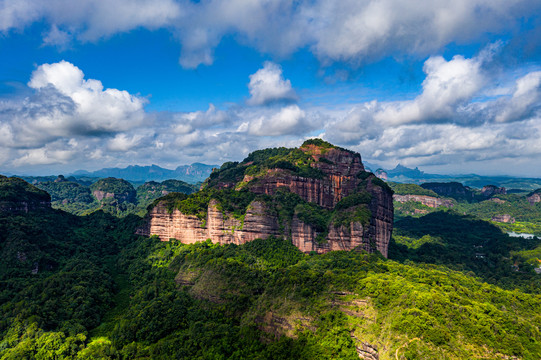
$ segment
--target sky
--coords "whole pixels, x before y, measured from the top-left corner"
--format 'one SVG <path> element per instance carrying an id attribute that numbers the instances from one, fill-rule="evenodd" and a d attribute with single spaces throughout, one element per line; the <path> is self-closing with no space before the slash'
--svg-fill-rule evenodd
<path id="1" fill-rule="evenodd" d="M 0 174 L 50 175 L 84 170 L 154 164 L 168 168 L 199 162 L 211 164 L 243 160 L 251 151 L 269 147 L 294 147 L 315 136 L 360 153 L 364 161 L 389 169 L 399 164 L 433 173 L 499 175 L 541 177 L 541 2 L 537 0 L 371 0 L 259 0 L 77 0 L 0 0 Z"/>

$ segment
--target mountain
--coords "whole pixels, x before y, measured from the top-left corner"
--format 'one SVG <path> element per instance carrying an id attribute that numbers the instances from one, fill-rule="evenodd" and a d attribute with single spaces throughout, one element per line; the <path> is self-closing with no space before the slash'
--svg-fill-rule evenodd
<path id="1" fill-rule="evenodd" d="M 195 183 L 204 181 L 210 174 L 213 168 L 219 167 L 216 165 L 208 165 L 200 163 L 193 163 L 195 164 L 178 166 L 175 170 L 166 169 L 156 165 L 146 166 L 131 165 L 125 168 L 106 168 L 91 172 L 83 170 L 76 171 L 72 175 L 76 177 L 82 176 L 104 178 L 110 177 L 121 178 L 130 181 L 138 182 L 153 181 L 161 181 L 169 179 L 175 179 L 184 181 L 190 183 Z"/>
<path id="2" fill-rule="evenodd" d="M 29 211 L 42 210 L 47 210 L 51 208 L 51 198 L 48 193 L 34 186 L 19 178 L 14 177 L 10 178 L 0 175 L 0 212 L 17 213 L 21 212 L 28 213 Z"/>
<path id="3" fill-rule="evenodd" d="M 210 238 L 214 242 L 239 244 L 271 236 L 283 236 L 289 239 L 302 251 L 324 253 L 332 250 L 360 248 L 370 252 L 380 251 L 385 257 L 392 229 L 392 191 L 384 182 L 364 170 L 360 154 L 340 148 L 318 139 L 306 141 L 300 148 L 277 148 L 255 151 L 240 163 L 234 162 L 226 163 L 218 170 L 214 171 L 203 185 L 203 190 L 189 196 L 171 195 L 156 202 L 149 213 L 146 226 L 139 233 L 146 235 L 156 234 L 163 240 L 174 238 L 186 243 L 192 243 Z"/>
<path id="4" fill-rule="evenodd" d="M 416 167 L 414 169 L 398 164 L 394 169 L 388 170 L 379 168 L 375 165 L 371 165 L 373 169 L 377 169 L 375 174 L 386 181 L 402 183 L 422 184 L 428 182 L 458 182 L 466 186 L 481 188 L 487 184 L 491 184 L 498 187 L 505 187 L 511 189 L 534 190 L 541 187 L 541 178 L 525 178 L 509 176 L 485 176 L 474 174 L 464 174 L 456 175 L 434 174 L 426 173 Z"/>

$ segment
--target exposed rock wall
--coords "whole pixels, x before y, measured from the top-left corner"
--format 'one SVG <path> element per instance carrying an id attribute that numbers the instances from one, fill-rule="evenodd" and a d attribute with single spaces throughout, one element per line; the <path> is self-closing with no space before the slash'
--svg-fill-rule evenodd
<path id="1" fill-rule="evenodd" d="M 186 215 L 175 209 L 170 213 L 163 204 L 159 204 L 153 208 L 149 214 L 147 224 L 138 230 L 138 234 L 148 236 L 157 234 L 162 241 L 168 241 L 171 237 L 189 244 L 208 239 L 221 244 L 226 244 L 230 243 L 241 244 L 251 241 L 257 238 L 266 238 L 272 235 L 280 235 L 279 226 L 276 217 L 269 215 L 265 205 L 260 202 L 255 201 L 251 203 L 244 217 L 243 222 L 231 216 L 226 216 L 217 208 L 217 204 L 213 199 L 209 204 L 207 218 L 203 221 L 192 215 Z"/>
<path id="2" fill-rule="evenodd" d="M 328 209 L 333 209 L 340 200 L 349 195 L 359 192 L 369 192 L 371 201 L 367 205 L 372 217 L 364 226 L 359 222 L 353 222 L 346 226 L 336 226 L 331 222 L 327 231 L 316 240 L 318 234 L 312 226 L 303 222 L 295 216 L 280 224 L 275 211 L 267 208 L 265 204 L 257 201 L 251 203 L 242 221 L 220 211 L 215 201 L 211 200 L 208 207 L 207 218 L 203 221 L 194 216 L 182 214 L 178 209 L 169 213 L 164 205 L 160 203 L 150 211 L 146 225 L 139 230 L 140 235 L 157 235 L 164 241 L 175 238 L 185 243 L 192 243 L 208 239 L 221 244 L 233 243 L 240 244 L 259 238 L 266 238 L 272 235 L 288 237 L 303 252 L 315 251 L 321 253 L 336 250 L 351 250 L 357 248 L 372 252 L 378 249 L 386 258 L 393 225 L 393 202 L 392 191 L 372 174 L 365 173 L 360 154 L 337 148 L 325 148 L 309 145 L 300 148 L 316 160 L 311 166 L 320 170 L 324 176 L 317 178 L 302 177 L 283 169 L 270 169 L 262 176 L 255 178 L 245 175 L 243 182 L 249 191 L 260 194 L 274 195 L 281 188 L 286 188 L 306 201 L 311 202 Z M 222 182 L 213 187 L 220 189 L 236 187 L 235 183 Z"/>
<path id="3" fill-rule="evenodd" d="M 135 194 L 135 192 L 117 193 L 111 193 L 100 190 L 93 190 L 92 195 L 100 202 L 104 199 L 113 198 L 120 202 L 129 202 L 134 203 L 136 199 Z"/>
<path id="4" fill-rule="evenodd" d="M 507 191 L 505 187 L 498 187 L 494 185 L 488 185 L 483 187 L 481 191 L 481 195 L 488 198 L 494 195 L 501 194 L 507 194 Z"/>
<path id="5" fill-rule="evenodd" d="M 500 215 L 496 215 L 491 218 L 491 221 L 506 223 L 515 223 L 515 218 L 508 214 L 504 214 Z"/>
<path id="6" fill-rule="evenodd" d="M 538 193 L 533 193 L 533 194 L 527 197 L 527 199 L 531 205 L 535 205 L 535 203 L 541 202 L 541 195 Z"/>
<path id="7" fill-rule="evenodd" d="M 249 187 L 250 191 L 257 193 L 272 195 L 281 187 L 286 187 L 292 192 L 297 194 L 306 201 L 315 203 L 326 208 L 332 208 L 343 198 L 355 192 L 359 181 L 355 176 L 360 172 L 364 170 L 359 154 L 337 149 L 325 149 L 326 151 L 314 146 L 307 146 L 300 149 L 309 153 L 316 161 L 313 166 L 322 171 L 326 176 L 321 179 L 296 176 L 287 171 L 279 169 L 271 169 L 266 176 L 259 179 Z M 322 157 L 326 161 L 319 161 Z"/>
<path id="8" fill-rule="evenodd" d="M 435 208 L 442 206 L 447 207 L 453 207 L 452 201 L 446 199 L 442 199 L 430 196 L 422 195 L 403 195 L 393 194 L 393 200 L 397 201 L 402 203 L 410 201 L 414 201 L 419 202 L 428 207 Z"/>

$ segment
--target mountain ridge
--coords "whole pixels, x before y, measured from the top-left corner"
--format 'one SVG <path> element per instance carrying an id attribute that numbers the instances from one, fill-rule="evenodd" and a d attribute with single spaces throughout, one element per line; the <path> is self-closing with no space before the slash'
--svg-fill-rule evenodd
<path id="1" fill-rule="evenodd" d="M 104 178 L 111 177 L 121 178 L 130 181 L 162 181 L 171 179 L 184 181 L 190 183 L 202 182 L 209 176 L 213 169 L 219 167 L 218 165 L 209 165 L 197 162 L 190 165 L 182 165 L 178 166 L 173 170 L 161 167 L 154 164 L 148 166 L 130 165 L 124 168 L 104 168 L 94 171 L 78 170 L 66 176 L 84 176 Z"/>

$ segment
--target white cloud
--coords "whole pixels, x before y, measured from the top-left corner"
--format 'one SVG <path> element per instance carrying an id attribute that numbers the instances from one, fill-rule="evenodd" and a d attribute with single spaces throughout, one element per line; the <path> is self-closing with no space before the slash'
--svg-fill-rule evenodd
<path id="1" fill-rule="evenodd" d="M 313 124 L 307 118 L 305 112 L 296 105 L 291 105 L 281 109 L 280 111 L 269 116 L 261 116 L 250 122 L 248 129 L 248 133 L 252 135 L 263 136 L 276 136 L 294 134 L 301 134 L 313 129 Z"/>
<path id="2" fill-rule="evenodd" d="M 113 1 L 103 0 L 80 0 L 76 1 L 64 0 L 35 1 L 30 0 L 3 0 L 0 4 L 0 31 L 6 31 L 12 28 L 22 28 L 36 21 L 45 20 L 57 28 L 67 28 L 81 40 L 95 40 L 121 32 L 129 31 L 139 27 L 145 27 L 151 29 L 168 26 L 173 20 L 178 19 L 182 13 L 181 5 L 172 0 L 117 0 Z M 54 44 L 54 39 L 65 41 L 62 37 L 49 36 L 49 43 Z"/>
<path id="3" fill-rule="evenodd" d="M 541 108 L 541 71 L 534 71 L 536 72 L 531 72 L 517 80 L 515 90 L 511 98 L 506 103 L 502 111 L 495 116 L 495 120 L 498 122 L 503 122 L 514 121 L 530 115 L 531 111 Z"/>
<path id="4" fill-rule="evenodd" d="M 28 86 L 39 91 L 50 86 L 61 94 L 72 100 L 75 105 L 75 114 L 66 119 L 70 124 L 56 124 L 62 126 L 71 127 L 72 131 L 91 132 L 110 132 L 123 131 L 138 126 L 144 119 L 144 113 L 143 109 L 146 99 L 134 96 L 125 91 L 114 89 L 103 89 L 102 82 L 92 79 L 84 80 L 84 74 L 79 68 L 68 62 L 63 61 L 53 64 L 43 64 L 34 71 Z M 55 119 L 49 119 L 52 123 L 56 123 Z"/>
<path id="5" fill-rule="evenodd" d="M 482 60 L 478 58 L 467 59 L 458 55 L 449 61 L 440 56 L 430 57 L 425 63 L 423 69 L 427 75 L 422 84 L 422 93 L 412 101 L 407 101 L 381 105 L 382 109 L 373 116 L 380 122 L 386 124 L 396 124 L 429 121 L 436 121 L 453 117 L 458 107 L 470 100 L 485 85 L 485 77 L 481 72 Z"/>
<path id="6" fill-rule="evenodd" d="M 136 134 L 131 137 L 123 133 L 117 134 L 113 139 L 108 140 L 108 150 L 112 151 L 121 152 L 125 152 L 131 150 L 136 147 L 141 143 L 143 136 L 139 134 Z"/>
<path id="7" fill-rule="evenodd" d="M 265 62 L 264 67 L 250 76 L 250 81 L 248 86 L 251 97 L 248 99 L 247 103 L 251 105 L 263 105 L 276 102 L 286 102 L 299 100 L 291 85 L 290 80 L 285 80 L 282 75 L 282 68 L 277 64 L 270 62 Z"/>
<path id="8" fill-rule="evenodd" d="M 47 44 L 65 43 L 68 35 L 83 41 L 91 41 L 141 27 L 150 29 L 165 28 L 171 31 L 181 42 L 180 64 L 188 68 L 194 68 L 201 64 L 210 65 L 213 61 L 213 52 L 223 37 L 232 35 L 240 42 L 267 53 L 283 56 L 302 48 L 311 49 L 323 62 L 342 61 L 360 63 L 400 53 L 426 56 L 452 42 L 463 44 L 482 39 L 487 33 L 496 34 L 518 31 L 521 20 L 534 17 L 541 10 L 541 2 L 532 0 L 458 0 L 450 2 L 443 0 L 429 0 L 410 2 L 399 0 L 370 1 L 366 0 L 305 0 L 301 1 L 275 0 L 252 1 L 238 0 L 213 0 L 197 2 L 166 0 L 80 0 L 75 2 L 70 0 L 33 1 L 29 0 L 3 0 L 0 4 L 0 31 L 6 32 L 13 28 L 21 28 L 42 20 L 51 25 L 51 31 L 45 36 Z"/>
<path id="9" fill-rule="evenodd" d="M 21 152 L 23 155 L 13 161 L 13 165 L 18 166 L 23 166 L 60 164 L 65 163 L 72 159 L 75 155 L 75 151 L 71 149 L 51 149 L 47 146 L 35 149 L 30 149 L 22 151 Z"/>
<path id="10" fill-rule="evenodd" d="M 49 32 L 47 32 L 43 39 L 43 45 L 50 46 L 56 46 L 59 50 L 63 50 L 68 47 L 69 44 L 72 40 L 72 36 L 66 31 L 60 30 L 57 26 L 53 24 Z"/>

